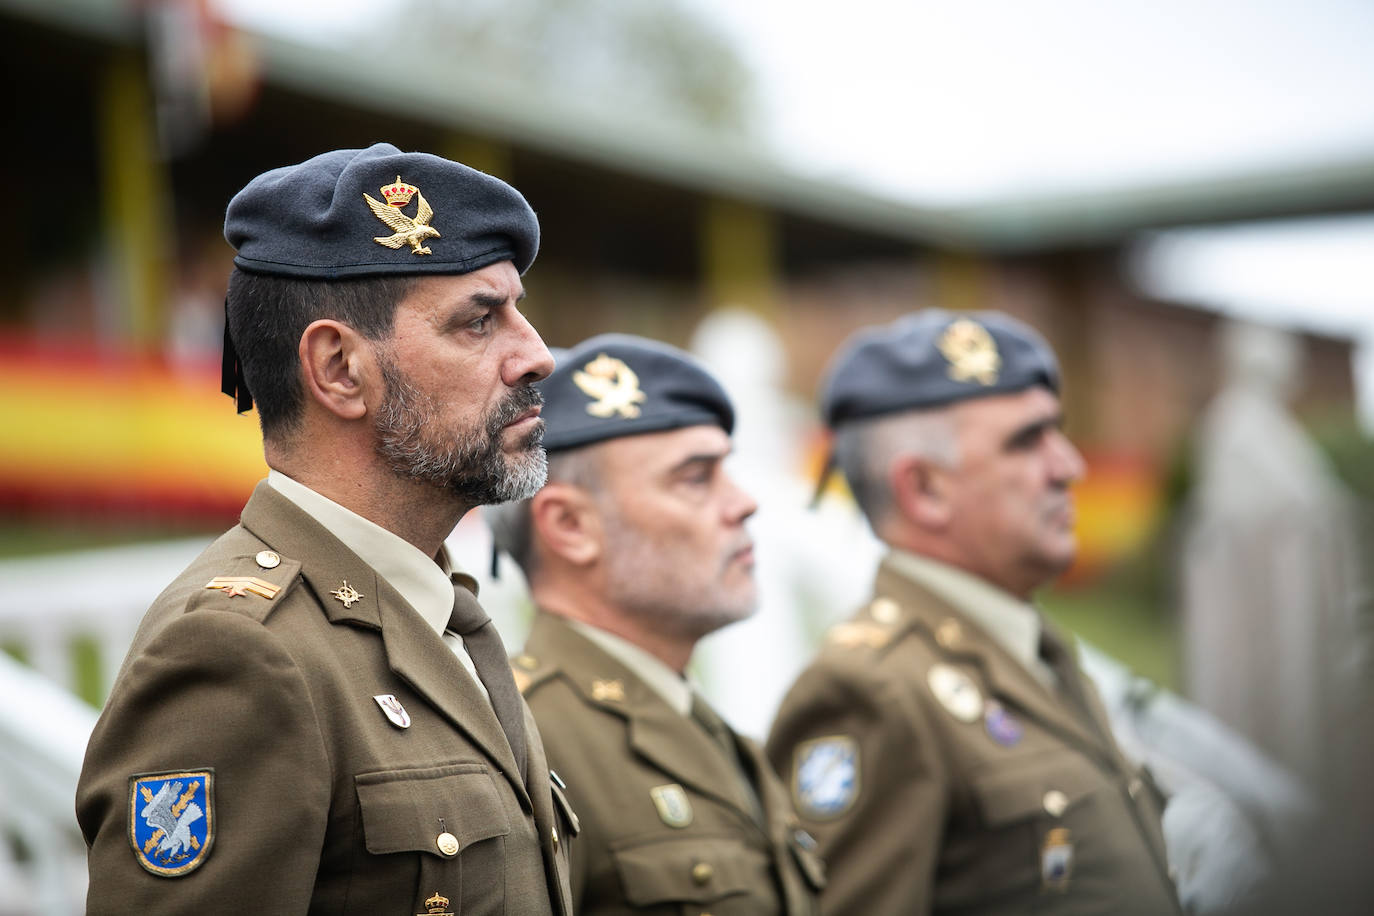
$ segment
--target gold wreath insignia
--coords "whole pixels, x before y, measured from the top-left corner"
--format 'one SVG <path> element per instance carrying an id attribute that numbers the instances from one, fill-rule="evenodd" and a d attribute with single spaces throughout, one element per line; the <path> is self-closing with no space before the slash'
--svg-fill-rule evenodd
<path id="1" fill-rule="evenodd" d="M 623 418 L 637 418 L 641 413 L 638 405 L 646 401 L 646 395 L 640 388 L 637 374 L 623 361 L 603 353 L 573 374 L 573 381 L 582 392 L 594 400 L 586 406 L 588 414 L 602 418 L 608 418 L 617 413 Z"/>
<path id="2" fill-rule="evenodd" d="M 948 326 L 936 345 L 941 353 L 950 364 L 949 377 L 956 381 L 976 381 L 983 385 L 988 386 L 996 383 L 1001 365 L 1001 359 L 991 334 L 982 326 L 972 320 L 960 318 Z"/>

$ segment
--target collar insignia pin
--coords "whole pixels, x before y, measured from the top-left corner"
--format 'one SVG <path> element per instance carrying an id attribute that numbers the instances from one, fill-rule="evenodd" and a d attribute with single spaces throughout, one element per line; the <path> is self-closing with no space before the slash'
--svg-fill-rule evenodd
<path id="1" fill-rule="evenodd" d="M 363 598 L 365 596 L 350 586 L 345 579 L 341 587 L 331 592 L 332 596 L 344 604 L 344 608 L 351 608 L 352 605 Z"/>
<path id="2" fill-rule="evenodd" d="M 591 692 L 593 699 L 600 701 L 623 702 L 625 698 L 624 685 L 620 680 L 597 680 L 592 681 Z"/>

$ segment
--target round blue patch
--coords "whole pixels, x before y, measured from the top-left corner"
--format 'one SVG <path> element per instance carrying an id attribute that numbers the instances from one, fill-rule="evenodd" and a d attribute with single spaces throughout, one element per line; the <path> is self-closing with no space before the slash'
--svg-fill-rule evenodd
<path id="1" fill-rule="evenodd" d="M 858 762 L 859 750 L 854 740 L 844 735 L 813 740 L 798 747 L 795 756 L 793 780 L 795 799 L 800 813 L 811 818 L 824 820 L 837 817 L 850 808 L 857 797 L 859 788 Z"/>

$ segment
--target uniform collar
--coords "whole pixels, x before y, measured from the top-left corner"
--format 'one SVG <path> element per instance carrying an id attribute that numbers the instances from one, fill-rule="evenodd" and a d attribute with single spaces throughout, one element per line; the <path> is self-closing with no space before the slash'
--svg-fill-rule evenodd
<path id="1" fill-rule="evenodd" d="M 891 568 L 920 585 L 958 610 L 979 627 L 1014 659 L 1044 683 L 1053 683 L 1055 677 L 1040 657 L 1039 649 L 1042 626 L 1039 614 L 1034 607 L 967 571 L 924 556 L 893 548 L 886 559 Z"/>
<path id="2" fill-rule="evenodd" d="M 562 618 L 571 627 L 628 669 L 675 711 L 684 716 L 690 715 L 692 701 L 692 688 L 684 678 L 655 656 L 620 636 L 577 620 Z"/>
<path id="3" fill-rule="evenodd" d="M 369 566 L 413 607 L 437 634 L 442 635 L 447 626 L 454 604 L 451 564 L 445 548 L 441 547 L 436 558 L 427 557 L 416 547 L 395 534 L 333 501 L 277 470 L 270 470 L 267 481 L 271 487 L 317 521 L 357 556 L 365 558 Z"/>

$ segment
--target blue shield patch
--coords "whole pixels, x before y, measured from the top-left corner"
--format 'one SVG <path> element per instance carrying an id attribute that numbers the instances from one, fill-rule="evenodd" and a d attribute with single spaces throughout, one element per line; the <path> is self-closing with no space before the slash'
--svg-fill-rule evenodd
<path id="1" fill-rule="evenodd" d="M 136 775 L 130 778 L 129 803 L 129 837 L 136 858 L 141 866 L 153 874 L 165 877 L 181 877 L 199 867 L 207 858 L 214 839 L 213 769 Z"/>
<path id="2" fill-rule="evenodd" d="M 811 740 L 799 746 L 794 755 L 793 787 L 795 799 L 799 812 L 813 819 L 824 820 L 838 817 L 850 808 L 859 794 L 859 751 L 855 740 L 844 735 Z"/>

